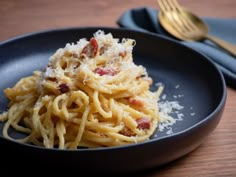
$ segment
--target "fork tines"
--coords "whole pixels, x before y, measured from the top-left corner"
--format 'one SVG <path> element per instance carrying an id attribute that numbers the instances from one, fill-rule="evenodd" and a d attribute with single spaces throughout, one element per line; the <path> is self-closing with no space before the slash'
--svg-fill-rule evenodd
<path id="1" fill-rule="evenodd" d="M 176 29 L 182 33 L 190 33 L 193 31 L 197 31 L 198 29 L 192 21 L 182 12 L 184 7 L 183 7 L 175 0 L 157 0 L 159 6 L 162 13 L 166 14 L 166 18 L 167 16 L 169 19 L 169 21 L 173 22 L 173 27 L 174 25 Z"/>

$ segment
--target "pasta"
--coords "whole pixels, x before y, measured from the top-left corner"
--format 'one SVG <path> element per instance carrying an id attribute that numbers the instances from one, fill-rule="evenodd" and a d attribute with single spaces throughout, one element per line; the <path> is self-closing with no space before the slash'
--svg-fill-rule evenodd
<path id="1" fill-rule="evenodd" d="M 93 34 L 91 40 L 81 39 L 75 44 L 68 44 L 63 48 L 58 49 L 49 59 L 48 65 L 40 71 L 34 71 L 32 75 L 21 79 L 11 88 L 7 88 L 3 91 L 10 102 L 8 110 L 0 115 L 0 120 L 5 121 L 3 132 L 4 137 L 17 141 L 26 143 L 30 143 L 48 148 L 71 149 L 76 149 L 82 147 L 92 148 L 97 147 L 101 147 L 118 146 L 147 141 L 156 129 L 160 120 L 159 115 L 158 103 L 157 101 L 164 87 L 159 87 L 157 91 L 153 92 L 149 89 L 152 81 L 143 65 L 136 65 L 133 61 L 132 51 L 136 41 L 132 39 L 124 39 L 120 40 L 113 37 L 111 33 L 106 34 L 100 30 Z M 9 127 L 26 134 L 25 138 L 19 139 L 15 139 L 10 136 Z"/>

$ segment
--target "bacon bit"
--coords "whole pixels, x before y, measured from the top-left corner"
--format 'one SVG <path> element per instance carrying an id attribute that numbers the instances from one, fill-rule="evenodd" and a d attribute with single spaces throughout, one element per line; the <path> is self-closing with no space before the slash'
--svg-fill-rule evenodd
<path id="1" fill-rule="evenodd" d="M 123 51 L 125 52 L 120 52 L 119 55 L 120 56 L 123 58 L 127 55 L 127 51 Z"/>
<path id="2" fill-rule="evenodd" d="M 95 38 L 91 38 L 89 44 L 86 45 L 83 49 L 80 55 L 81 58 L 84 58 L 85 56 L 85 55 L 89 57 L 90 58 L 94 58 L 96 55 L 98 51 L 98 44 Z"/>
<path id="3" fill-rule="evenodd" d="M 108 67 L 99 67 L 95 69 L 94 72 L 95 73 L 99 74 L 101 76 L 106 75 L 113 76 L 117 74 L 118 72 L 112 68 Z"/>
<path id="4" fill-rule="evenodd" d="M 119 133 L 125 136 L 126 136 L 130 137 L 135 135 L 128 127 L 124 127 Z"/>
<path id="5" fill-rule="evenodd" d="M 140 118 L 136 120 L 137 124 L 138 124 L 137 128 L 142 129 L 149 129 L 151 125 L 149 118 L 143 117 L 144 118 Z"/>
<path id="6" fill-rule="evenodd" d="M 133 97 L 129 98 L 129 100 L 128 100 L 130 104 L 135 106 L 142 107 L 144 106 L 144 103 L 142 101 L 135 98 L 131 98 Z"/>
<path id="7" fill-rule="evenodd" d="M 70 90 L 69 86 L 65 83 L 63 83 L 59 85 L 59 89 L 60 93 L 65 93 L 69 91 Z"/>
<path id="8" fill-rule="evenodd" d="M 51 117 L 53 123 L 56 124 L 59 120 L 59 118 L 55 117 Z"/>

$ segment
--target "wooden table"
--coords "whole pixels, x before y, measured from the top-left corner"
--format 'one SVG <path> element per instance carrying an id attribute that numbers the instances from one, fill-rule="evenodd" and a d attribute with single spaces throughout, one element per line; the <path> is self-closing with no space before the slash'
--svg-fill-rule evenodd
<path id="1" fill-rule="evenodd" d="M 85 1 L 79 0 L 0 0 L 0 41 L 6 40 L 15 36 L 37 31 L 63 27 L 100 26 L 106 26 L 117 27 L 116 21 L 125 10 L 137 7 L 146 6 L 154 8 L 158 8 L 156 0 L 87 0 Z M 202 145 L 193 152 L 186 156 L 163 167 L 144 174 L 144 176 L 175 177 L 179 176 L 183 177 L 196 176 L 219 176 L 236 176 L 236 90 L 229 87 L 227 89 L 228 95 L 224 114 L 220 123 L 213 133 L 206 139 Z M 236 17 L 235 8 L 236 10 L 236 0 L 200 0 L 196 1 L 190 0 L 180 0 L 181 4 L 191 9 L 197 14 L 204 16 L 215 17 Z"/>

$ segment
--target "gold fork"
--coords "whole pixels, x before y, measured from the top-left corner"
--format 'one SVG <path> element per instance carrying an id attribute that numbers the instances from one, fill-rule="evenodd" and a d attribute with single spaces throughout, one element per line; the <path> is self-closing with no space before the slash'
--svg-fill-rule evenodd
<path id="1" fill-rule="evenodd" d="M 206 39 L 210 40 L 233 55 L 236 56 L 236 46 L 232 44 L 217 38 L 209 35 L 208 32 L 208 28 L 206 24 L 198 17 L 185 8 L 179 5 L 179 3 L 175 0 L 157 0 L 159 6 L 161 11 L 159 13 L 159 19 L 160 23 L 166 31 L 173 35 L 174 36 L 179 39 L 187 41 L 198 41 Z"/>

